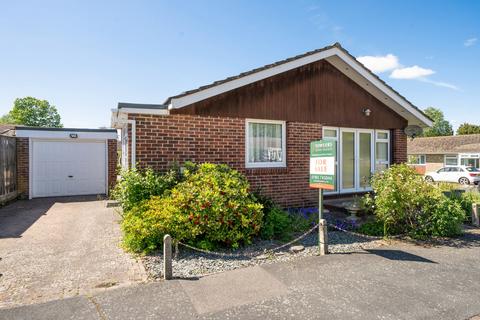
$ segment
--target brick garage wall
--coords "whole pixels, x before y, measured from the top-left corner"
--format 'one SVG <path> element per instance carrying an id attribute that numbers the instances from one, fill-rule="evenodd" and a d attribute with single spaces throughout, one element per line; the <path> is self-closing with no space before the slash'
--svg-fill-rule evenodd
<path id="1" fill-rule="evenodd" d="M 117 143 L 118 143 L 116 139 L 108 139 L 108 173 L 108 191 L 112 189 L 115 185 L 117 180 L 117 174 L 118 154 Z"/>
<path id="2" fill-rule="evenodd" d="M 28 198 L 29 188 L 29 138 L 16 138 L 17 163 L 17 188 L 18 194 L 20 198 Z"/>
<path id="3" fill-rule="evenodd" d="M 395 129 L 393 130 L 392 131 L 392 163 L 397 164 L 402 163 L 406 163 L 408 159 L 407 154 L 407 137 L 403 130 L 401 129 Z"/>
<path id="4" fill-rule="evenodd" d="M 276 202 L 283 206 L 295 207 L 316 205 L 318 201 L 318 191 L 308 187 L 309 165 L 309 141 L 321 139 L 322 129 L 321 124 L 311 123 L 287 122 L 287 168 L 251 169 L 245 169 L 245 120 L 240 118 L 206 117 L 182 115 L 159 116 L 155 115 L 130 114 L 128 118 L 136 120 L 136 161 L 140 167 L 151 167 L 162 172 L 175 162 L 182 163 L 186 161 L 221 163 L 227 164 L 245 174 L 250 182 L 253 190 L 260 188 L 264 194 L 271 196 Z"/>

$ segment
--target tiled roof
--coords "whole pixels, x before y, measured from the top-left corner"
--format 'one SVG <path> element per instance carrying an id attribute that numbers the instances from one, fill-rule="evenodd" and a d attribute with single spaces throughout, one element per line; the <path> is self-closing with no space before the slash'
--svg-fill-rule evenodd
<path id="1" fill-rule="evenodd" d="M 416 138 L 412 141 L 408 140 L 408 154 L 427 154 L 470 153 L 480 153 L 480 134 L 474 134 L 470 135 L 445 136 L 437 137 L 428 137 Z"/>
<path id="2" fill-rule="evenodd" d="M 394 92 L 396 94 L 407 102 L 416 109 L 424 116 L 428 119 L 430 119 L 421 109 L 414 105 L 384 81 L 377 75 L 368 69 L 351 54 L 347 50 L 342 47 L 340 43 L 336 42 L 335 44 L 311 51 L 267 65 L 245 72 L 239 74 L 235 76 L 229 77 L 222 80 L 216 81 L 210 84 L 199 87 L 195 89 L 190 90 L 171 97 L 167 98 L 164 104 L 168 105 L 172 99 L 186 96 L 206 89 L 220 85 L 224 83 L 238 79 L 261 71 L 268 69 L 296 60 L 324 51 L 334 48 L 338 48 L 339 49 L 349 56 L 363 68 L 369 72 L 373 76 Z"/>

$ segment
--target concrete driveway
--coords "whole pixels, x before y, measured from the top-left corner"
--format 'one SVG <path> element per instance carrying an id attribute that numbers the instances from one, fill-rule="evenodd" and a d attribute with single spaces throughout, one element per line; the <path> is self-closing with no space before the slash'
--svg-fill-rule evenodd
<path id="1" fill-rule="evenodd" d="M 118 222 L 120 216 L 111 208 L 105 208 L 104 202 L 93 197 L 64 197 L 16 201 L 0 210 L 0 308 L 36 303 L 83 294 L 89 295 L 113 286 L 120 286 L 146 280 L 146 274 L 140 262 L 122 250 L 119 246 L 121 234 Z"/>

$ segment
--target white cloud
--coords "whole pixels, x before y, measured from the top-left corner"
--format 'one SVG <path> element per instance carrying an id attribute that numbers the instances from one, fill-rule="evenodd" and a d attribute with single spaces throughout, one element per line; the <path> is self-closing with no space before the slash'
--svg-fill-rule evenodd
<path id="1" fill-rule="evenodd" d="M 420 67 L 416 65 L 413 65 L 415 66 L 395 69 L 390 75 L 391 78 L 398 79 L 416 79 L 434 74 L 436 72 L 432 70 Z"/>
<path id="2" fill-rule="evenodd" d="M 399 63 L 398 57 L 392 54 L 388 54 L 385 56 L 362 56 L 357 58 L 363 65 L 375 73 L 380 73 L 398 68 L 400 66 Z"/>
<path id="3" fill-rule="evenodd" d="M 465 47 L 469 47 L 475 45 L 478 40 L 478 38 L 473 37 L 475 38 L 470 38 L 466 40 L 465 39 L 464 45 Z"/>

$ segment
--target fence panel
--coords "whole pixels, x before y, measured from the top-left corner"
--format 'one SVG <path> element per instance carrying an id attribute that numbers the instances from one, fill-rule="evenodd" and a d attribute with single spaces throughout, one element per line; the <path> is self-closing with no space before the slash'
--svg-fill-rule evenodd
<path id="1" fill-rule="evenodd" d="M 14 137 L 0 135 L 0 202 L 8 200 L 16 196 L 17 189 L 16 168 L 16 138 Z"/>

